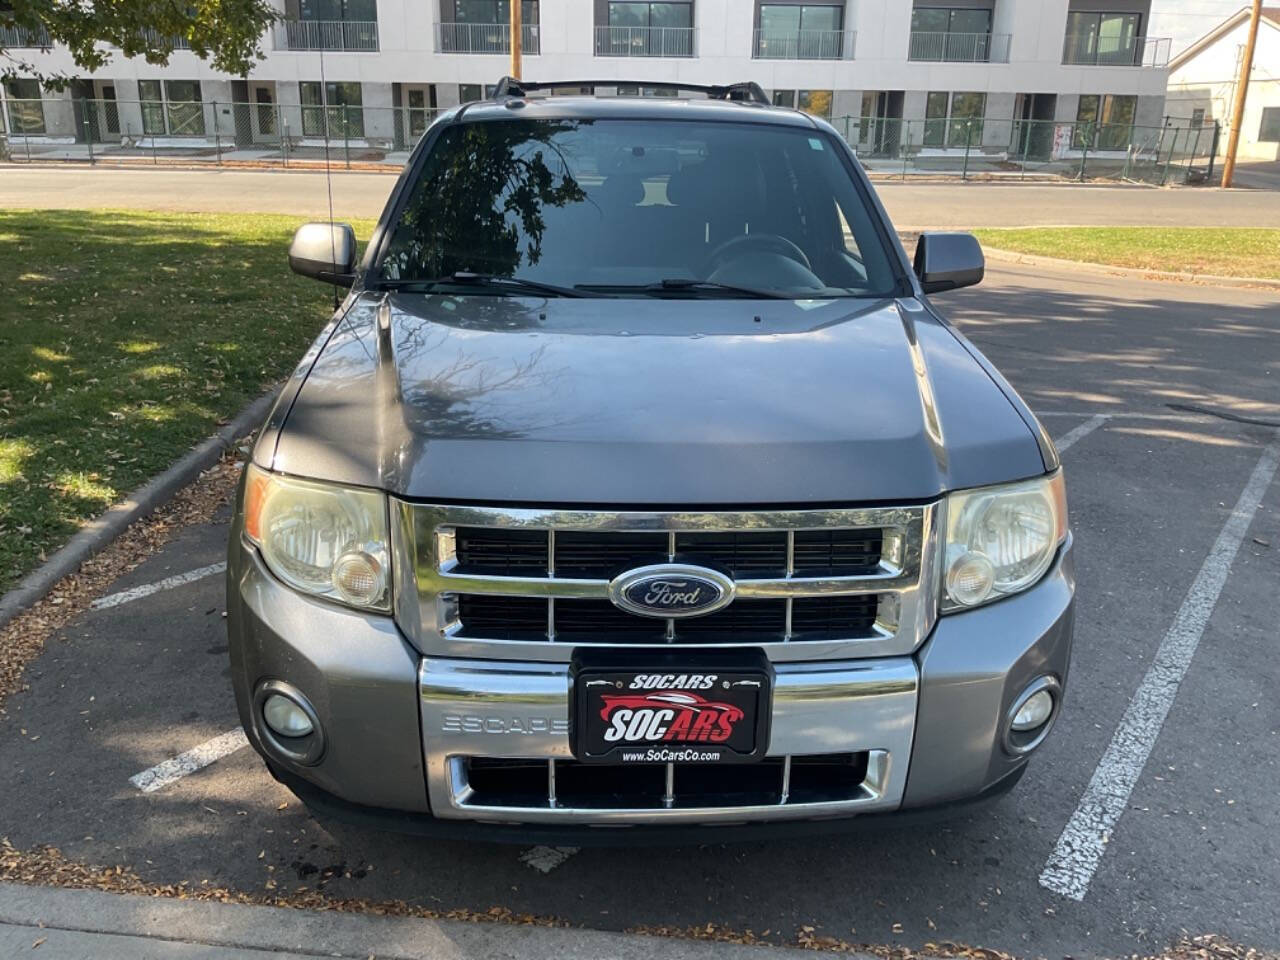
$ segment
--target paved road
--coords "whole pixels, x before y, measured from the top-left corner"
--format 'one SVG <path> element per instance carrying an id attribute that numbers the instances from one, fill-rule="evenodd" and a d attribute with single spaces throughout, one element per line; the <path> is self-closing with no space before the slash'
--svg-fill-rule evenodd
<path id="1" fill-rule="evenodd" d="M 1280 222 L 1280 191 L 1193 189 L 1155 189 L 1146 187 L 964 183 L 879 183 L 877 189 L 899 230 L 939 227 L 966 228 L 988 226 L 1064 225 L 1145 225 L 1274 226 Z M 115 208 L 228 212 L 281 212 L 306 217 L 325 217 L 327 208 L 326 182 L 322 173 L 271 171 L 192 171 L 0 166 L 0 208 Z M 377 217 L 395 181 L 389 174 L 339 172 L 333 178 L 334 207 L 337 218 Z"/>
<path id="2" fill-rule="evenodd" d="M 1277 454 L 1275 427 L 1171 410 L 1172 402 L 1280 424 L 1280 316 L 1276 294 L 1049 273 L 1039 268 L 994 266 L 984 286 L 939 299 L 1041 413 L 1054 436 L 1072 441 L 1064 453 L 1078 553 L 1080 601 L 1069 700 L 1062 720 L 1017 790 L 989 811 L 933 827 L 744 846 L 556 851 L 408 839 L 312 820 L 246 748 L 148 794 L 130 784 L 133 775 L 234 729 L 235 713 L 228 681 L 222 579 L 215 574 L 87 614 L 69 626 L 30 669 L 31 689 L 10 699 L 0 732 L 0 832 L 22 849 L 49 842 L 84 861 L 122 863 L 152 882 L 220 884 L 244 890 L 322 888 L 329 896 L 401 899 L 442 910 L 504 907 L 601 929 L 722 924 L 789 940 L 801 926 L 851 941 L 909 946 L 946 939 L 1029 955 L 1091 957 L 1153 953 L 1183 931 L 1220 933 L 1273 951 L 1280 947 L 1280 837 L 1280 706 L 1275 695 L 1275 586 L 1280 580 L 1280 487 L 1263 468 Z M 1040 876 L 1102 762 L 1102 783 L 1113 784 L 1107 748 L 1121 728 L 1137 731 L 1150 755 L 1105 836 L 1099 868 L 1081 902 L 1041 887 Z M 219 562 L 224 552 L 225 527 L 194 527 L 111 587 L 119 592 Z M 1132 704 L 1159 653 L 1156 696 L 1172 694 L 1168 663 L 1171 652 L 1194 653 L 1166 720 Z"/>

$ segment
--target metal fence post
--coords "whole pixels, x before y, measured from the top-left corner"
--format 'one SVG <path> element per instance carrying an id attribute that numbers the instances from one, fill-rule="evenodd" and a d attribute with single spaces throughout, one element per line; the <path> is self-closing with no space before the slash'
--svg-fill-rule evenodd
<path id="1" fill-rule="evenodd" d="M 908 152 L 910 137 L 910 121 L 899 120 L 899 149 L 902 155 L 903 162 L 902 173 L 902 179 L 905 183 L 907 173 Z"/>
<path id="2" fill-rule="evenodd" d="M 1217 150 L 1220 141 L 1221 127 L 1217 119 L 1213 120 L 1214 127 L 1209 150 L 1209 160 L 1206 181 L 1210 183 L 1213 181 Z"/>
<path id="3" fill-rule="evenodd" d="M 218 109 L 218 101 L 212 100 L 212 122 L 215 141 L 215 151 L 216 165 L 221 166 L 221 154 Z"/>
<path id="4" fill-rule="evenodd" d="M 1023 132 L 1021 152 L 1020 180 L 1025 180 L 1026 166 L 1026 162 L 1029 151 L 1029 144 L 1032 131 L 1032 124 L 1038 122 L 1033 119 L 1023 122 Z"/>
<path id="5" fill-rule="evenodd" d="M 1090 125 L 1086 124 L 1086 136 L 1084 140 L 1080 167 L 1078 177 L 1078 182 L 1084 182 L 1086 178 L 1086 172 L 1087 156 L 1092 135 L 1092 129 L 1090 129 Z"/>
<path id="6" fill-rule="evenodd" d="M 281 122 L 277 127 L 281 134 L 282 160 L 284 168 L 288 168 L 289 136 L 287 118 L 279 117 L 279 108 L 277 108 L 278 116 Z"/>
<path id="7" fill-rule="evenodd" d="M 92 125 L 87 113 L 88 105 L 88 101 L 82 101 L 86 110 L 84 123 L 88 153 L 88 159 L 91 167 L 94 163 L 92 132 Z"/>
<path id="8" fill-rule="evenodd" d="M 350 139 L 348 106 L 345 102 L 342 106 L 343 112 L 344 155 L 346 168 L 350 170 Z"/>
<path id="9" fill-rule="evenodd" d="M 1161 179 L 1161 185 L 1166 185 L 1169 173 L 1180 132 L 1180 128 L 1174 128 L 1174 134 L 1173 141 L 1166 159 L 1165 167 Z"/>
<path id="10" fill-rule="evenodd" d="M 971 140 L 972 122 L 969 120 L 966 121 L 966 136 L 965 151 L 962 169 L 962 181 L 967 181 L 967 170 L 969 161 Z"/>

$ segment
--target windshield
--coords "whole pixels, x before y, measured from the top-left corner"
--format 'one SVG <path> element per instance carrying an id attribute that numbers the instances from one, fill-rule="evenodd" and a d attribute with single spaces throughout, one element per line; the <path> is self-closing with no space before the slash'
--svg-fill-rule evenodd
<path id="1" fill-rule="evenodd" d="M 640 120 L 561 120 L 484 121 L 454 125 L 442 130 L 410 192 L 375 274 L 378 281 L 443 282 L 457 275 L 497 295 L 537 290 L 511 281 L 528 281 L 592 295 L 742 296 L 753 292 L 802 298 L 890 295 L 898 286 L 886 250 L 855 183 L 836 152 L 838 145 L 820 131 L 771 125 Z"/>

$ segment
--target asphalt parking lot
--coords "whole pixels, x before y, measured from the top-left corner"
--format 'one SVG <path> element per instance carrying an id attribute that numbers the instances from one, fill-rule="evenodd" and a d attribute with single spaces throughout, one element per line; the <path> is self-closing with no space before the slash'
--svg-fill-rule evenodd
<path id="1" fill-rule="evenodd" d="M 227 663 L 222 577 L 224 523 L 190 528 L 112 586 L 108 596 L 54 639 L 28 671 L 30 690 L 9 698 L 0 728 L 0 830 L 18 849 L 51 843 L 80 861 L 124 864 L 148 881 L 283 892 L 322 888 L 330 896 L 410 901 L 441 910 L 506 908 L 605 929 L 722 925 L 790 942 L 800 927 L 856 943 L 920 945 L 946 939 L 1027 955 L 1114 956 L 1153 952 L 1183 932 L 1216 932 L 1257 947 L 1280 949 L 1280 700 L 1276 696 L 1276 586 L 1280 581 L 1280 295 L 994 266 L 984 286 L 938 298 L 1038 411 L 1064 451 L 1079 573 L 1076 645 L 1065 715 L 1016 791 L 986 811 L 944 824 L 811 840 L 690 848 L 528 848 L 406 838 L 315 821 L 240 743 Z"/>

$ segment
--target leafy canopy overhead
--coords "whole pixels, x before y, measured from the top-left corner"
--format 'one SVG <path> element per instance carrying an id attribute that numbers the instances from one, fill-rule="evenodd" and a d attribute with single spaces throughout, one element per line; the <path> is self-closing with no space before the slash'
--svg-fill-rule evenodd
<path id="1" fill-rule="evenodd" d="M 101 68 L 117 53 L 126 57 L 141 57 L 151 64 L 166 65 L 177 37 L 186 41 L 192 52 L 225 73 L 243 77 L 259 57 L 259 42 L 266 28 L 280 15 L 266 0 L 0 0 L 0 75 L 34 77 L 50 88 L 63 88 L 73 76 L 41 69 L 33 55 L 38 53 L 24 42 L 22 48 L 4 48 L 4 39 L 13 32 L 28 37 L 31 44 L 48 43 L 67 47 L 80 70 L 91 71 Z"/>

